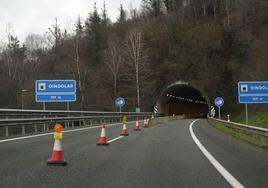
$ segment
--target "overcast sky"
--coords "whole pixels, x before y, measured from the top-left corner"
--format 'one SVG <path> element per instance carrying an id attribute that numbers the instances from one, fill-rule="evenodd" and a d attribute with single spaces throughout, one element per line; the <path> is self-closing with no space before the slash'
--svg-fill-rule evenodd
<path id="1" fill-rule="evenodd" d="M 100 13 L 103 6 L 104 0 L 0 0 L 0 38 L 4 39 L 7 23 L 10 23 L 13 28 L 16 35 L 23 41 L 23 40 L 27 34 L 32 33 L 42 34 L 46 32 L 48 28 L 54 23 L 54 18 L 58 17 L 58 21 L 61 28 L 66 28 L 67 23 L 71 23 L 80 15 L 83 19 L 87 17 L 88 13 L 93 10 L 94 2 L 98 3 L 97 4 L 98 10 Z M 106 0 L 106 5 L 109 17 L 114 21 L 118 17 L 120 4 L 122 4 L 125 9 L 134 8 L 139 8 L 141 0 Z"/>

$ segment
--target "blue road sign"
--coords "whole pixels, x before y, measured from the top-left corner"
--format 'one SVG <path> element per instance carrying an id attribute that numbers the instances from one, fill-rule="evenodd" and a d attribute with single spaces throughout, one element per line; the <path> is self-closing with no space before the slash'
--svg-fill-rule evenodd
<path id="1" fill-rule="evenodd" d="M 238 82 L 238 93 L 239 103 L 268 103 L 268 81 L 258 81 L 260 82 L 254 81 L 250 81 L 248 82 L 244 81 L 242 82 Z"/>
<path id="2" fill-rule="evenodd" d="M 74 94 L 37 94 L 36 97 L 36 101 L 39 102 L 72 102 L 76 101 L 76 95 Z"/>
<path id="3" fill-rule="evenodd" d="M 268 103 L 268 95 L 266 96 L 239 96 L 239 103 Z"/>
<path id="4" fill-rule="evenodd" d="M 123 107 L 125 105 L 125 101 L 124 98 L 120 97 L 118 97 L 115 101 L 115 105 L 118 107 Z"/>
<path id="5" fill-rule="evenodd" d="M 215 98 L 214 102 L 217 107 L 220 107 L 224 105 L 224 102 L 223 98 L 219 97 L 218 97 L 216 98 Z"/>
<path id="6" fill-rule="evenodd" d="M 74 80 L 36 80 L 35 88 L 36 94 L 43 93 L 76 93 L 76 81 Z"/>
<path id="7" fill-rule="evenodd" d="M 74 80 L 36 80 L 35 85 L 36 98 L 36 102 L 72 102 L 76 101 L 76 81 Z"/>

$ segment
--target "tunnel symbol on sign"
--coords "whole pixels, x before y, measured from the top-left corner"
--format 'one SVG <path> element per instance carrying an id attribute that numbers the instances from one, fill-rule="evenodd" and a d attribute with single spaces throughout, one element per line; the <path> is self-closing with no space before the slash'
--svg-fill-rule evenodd
<path id="1" fill-rule="evenodd" d="M 247 92 L 248 90 L 248 85 L 241 85 L 241 91 L 243 92 Z"/>
<path id="2" fill-rule="evenodd" d="M 39 83 L 38 86 L 38 90 L 41 91 L 45 91 L 46 89 L 46 84 L 44 83 Z"/>

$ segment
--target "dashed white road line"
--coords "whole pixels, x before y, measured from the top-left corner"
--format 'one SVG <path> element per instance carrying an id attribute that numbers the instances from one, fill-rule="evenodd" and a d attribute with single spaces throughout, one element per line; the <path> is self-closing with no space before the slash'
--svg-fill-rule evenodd
<path id="1" fill-rule="evenodd" d="M 210 162 L 217 170 L 226 180 L 232 187 L 237 188 L 244 188 L 244 186 L 234 177 L 216 160 L 202 144 L 195 135 L 193 131 L 193 124 L 199 120 L 200 119 L 197 119 L 192 122 L 191 123 L 189 127 L 190 133 L 194 141 L 199 148 L 206 157 Z"/>
<path id="2" fill-rule="evenodd" d="M 119 136 L 119 137 L 112 139 L 106 142 L 110 143 L 115 141 L 124 137 L 125 136 Z"/>
<path id="3" fill-rule="evenodd" d="M 12 138 L 8 139 L 0 140 L 0 143 L 13 141 L 27 139 L 32 138 L 45 136 L 54 134 L 54 132 L 49 132 L 51 133 L 46 133 L 34 135 L 20 137 Z M 91 126 L 93 127 L 88 127 L 80 128 L 69 130 L 64 130 L 63 133 L 73 132 L 80 131 L 84 130 L 91 129 L 99 128 L 101 126 Z M 115 123 L 117 124 L 112 124 L 108 125 L 108 127 L 111 126 L 122 125 L 119 123 Z"/>

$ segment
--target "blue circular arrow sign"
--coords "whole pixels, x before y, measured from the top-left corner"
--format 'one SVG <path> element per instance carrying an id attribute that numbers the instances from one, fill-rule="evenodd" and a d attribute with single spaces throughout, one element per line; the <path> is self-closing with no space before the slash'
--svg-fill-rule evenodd
<path id="1" fill-rule="evenodd" d="M 220 97 L 217 97 L 214 101 L 215 105 L 218 107 L 220 107 L 224 105 L 224 99 Z"/>
<path id="2" fill-rule="evenodd" d="M 124 98 L 120 97 L 118 97 L 115 101 L 115 105 L 118 107 L 123 107 L 125 105 L 125 101 Z"/>

